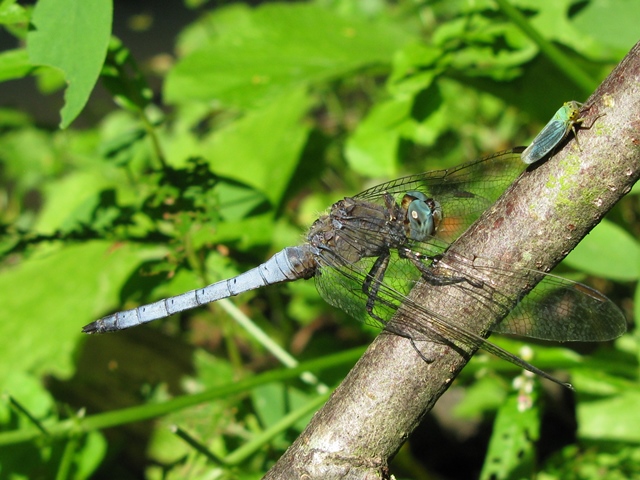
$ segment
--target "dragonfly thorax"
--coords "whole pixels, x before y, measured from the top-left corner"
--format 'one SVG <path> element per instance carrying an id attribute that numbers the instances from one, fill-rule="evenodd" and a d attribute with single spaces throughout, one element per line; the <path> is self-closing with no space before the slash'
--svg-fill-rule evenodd
<path id="1" fill-rule="evenodd" d="M 322 216 L 316 220 L 310 229 L 307 238 L 310 244 L 325 255 L 336 257 L 340 264 L 354 263 L 363 258 L 380 256 L 392 249 L 396 249 L 404 245 L 409 241 L 404 224 L 405 220 L 405 212 L 390 195 L 385 200 L 385 205 L 348 197 L 334 204 L 328 214 Z"/>

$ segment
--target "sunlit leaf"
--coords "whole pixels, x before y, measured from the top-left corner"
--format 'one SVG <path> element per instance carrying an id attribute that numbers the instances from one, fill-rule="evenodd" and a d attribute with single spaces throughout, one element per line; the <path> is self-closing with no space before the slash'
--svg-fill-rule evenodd
<path id="1" fill-rule="evenodd" d="M 37 65 L 45 65 L 60 69 L 64 72 L 68 85 L 65 95 L 65 105 L 62 109 L 60 127 L 65 129 L 75 119 L 84 107 L 97 80 L 103 64 L 111 32 L 112 4 L 111 0 L 94 0 L 90 2 L 78 2 L 74 0 L 39 0 L 36 5 L 32 18 L 33 28 L 29 33 L 27 43 L 30 61 Z"/>
<path id="2" fill-rule="evenodd" d="M 183 58 L 170 74 L 165 85 L 165 95 L 169 102 L 181 102 L 187 100 L 218 101 L 231 106 L 249 107 L 261 103 L 290 89 L 303 87 L 312 82 L 327 80 L 371 64 L 390 63 L 393 52 L 407 40 L 407 32 L 387 22 L 369 22 L 357 17 L 351 18 L 339 15 L 329 9 L 313 4 L 276 4 L 263 4 L 254 10 L 244 6 L 233 6 L 232 15 L 227 11 L 221 11 L 219 23 L 215 17 L 211 20 L 213 25 L 220 23 L 220 35 L 213 36 L 209 44 Z"/>
<path id="3" fill-rule="evenodd" d="M 591 274 L 607 278 L 623 281 L 637 280 L 640 275 L 640 247 L 634 237 L 620 227 L 605 219 L 584 238 L 566 258 L 564 262 L 573 267 Z"/>

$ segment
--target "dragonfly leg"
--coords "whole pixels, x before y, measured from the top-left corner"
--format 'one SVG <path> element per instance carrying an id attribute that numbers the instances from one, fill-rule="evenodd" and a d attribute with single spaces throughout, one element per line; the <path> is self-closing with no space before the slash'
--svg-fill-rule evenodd
<path id="1" fill-rule="evenodd" d="M 368 314 L 382 324 L 387 322 L 375 314 L 373 310 L 382 281 L 390 260 L 390 255 L 388 251 L 386 253 L 379 256 L 376 260 L 370 271 L 367 275 L 363 283 L 363 293 L 367 296 L 366 309 Z"/>
<path id="2" fill-rule="evenodd" d="M 376 283 L 382 282 L 383 276 L 389 264 L 390 256 L 388 252 L 381 255 L 377 258 L 368 274 L 367 275 L 363 283 L 363 292 L 368 296 L 370 296 L 371 285 L 374 284 L 374 288 L 377 292 L 380 286 L 376 287 Z"/>
<path id="3" fill-rule="evenodd" d="M 431 260 L 433 265 L 437 264 L 440 256 L 428 257 L 420 253 L 408 250 L 399 250 L 398 252 L 401 257 L 407 259 L 413 263 L 415 267 L 419 270 L 424 280 L 434 285 L 448 285 L 465 282 L 475 287 L 480 288 L 484 287 L 484 283 L 475 279 L 460 275 L 445 276 L 434 273 L 430 266 L 424 264 L 422 260 L 426 258 Z"/>
<path id="4" fill-rule="evenodd" d="M 411 334 L 404 331 L 392 322 L 385 327 L 385 331 L 409 340 L 411 345 L 422 360 L 429 364 L 436 360 L 436 356 L 427 356 L 418 346 L 416 342 L 423 341 L 440 344 L 453 349 L 466 358 L 470 357 L 469 356 L 468 352 L 434 331 L 432 331 L 428 334 L 421 333 L 425 336 L 424 340 L 417 339 Z"/>
<path id="5" fill-rule="evenodd" d="M 421 358 L 421 359 L 427 363 L 431 363 L 435 360 L 432 358 L 427 358 L 417 346 L 413 338 L 409 336 L 408 338 L 412 346 L 416 352 Z"/>
<path id="6" fill-rule="evenodd" d="M 476 288 L 482 288 L 485 286 L 485 282 L 483 280 L 479 279 L 469 276 L 464 276 L 464 281 Z M 468 259 L 454 252 L 453 257 L 457 259 L 462 259 L 463 263 L 468 263 Z M 432 259 L 433 261 L 432 265 L 438 264 L 442 258 L 442 255 L 438 255 Z M 447 265 L 446 263 L 442 262 L 442 264 L 446 268 L 453 270 L 455 270 L 454 268 Z M 472 262 L 471 266 L 475 269 Z"/>

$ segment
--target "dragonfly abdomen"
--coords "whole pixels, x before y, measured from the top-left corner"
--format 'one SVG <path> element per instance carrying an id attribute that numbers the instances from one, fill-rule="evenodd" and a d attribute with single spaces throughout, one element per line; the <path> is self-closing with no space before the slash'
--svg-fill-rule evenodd
<path id="1" fill-rule="evenodd" d="M 287 247 L 259 266 L 230 279 L 222 281 L 172 297 L 132 309 L 115 313 L 104 317 L 82 328 L 84 333 L 101 333 L 125 329 L 165 317 L 209 303 L 268 285 L 306 278 L 310 278 L 315 272 L 315 261 L 310 249 L 306 246 L 300 247 Z"/>

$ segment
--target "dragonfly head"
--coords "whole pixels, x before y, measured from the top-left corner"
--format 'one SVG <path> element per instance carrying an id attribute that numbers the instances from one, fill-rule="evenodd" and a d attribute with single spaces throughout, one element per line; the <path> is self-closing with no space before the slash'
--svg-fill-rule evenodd
<path id="1" fill-rule="evenodd" d="M 407 237 L 412 240 L 423 241 L 429 237 L 434 235 L 442 219 L 442 210 L 440 204 L 432 198 L 429 198 L 421 192 L 415 191 L 410 191 L 405 194 L 400 205 L 406 213 L 404 222 Z"/>

